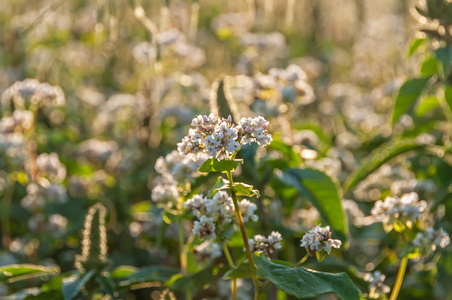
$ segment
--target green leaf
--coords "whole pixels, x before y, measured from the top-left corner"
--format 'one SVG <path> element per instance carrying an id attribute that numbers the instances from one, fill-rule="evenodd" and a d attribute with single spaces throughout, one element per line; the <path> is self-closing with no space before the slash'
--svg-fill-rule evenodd
<path id="1" fill-rule="evenodd" d="M 239 164 L 243 163 L 243 160 L 238 159 L 232 160 L 223 160 L 219 161 L 215 158 L 210 158 L 204 162 L 201 166 L 199 170 L 201 172 L 224 172 L 231 171 L 231 172 L 235 170 Z"/>
<path id="2" fill-rule="evenodd" d="M 415 142 L 412 138 L 407 140 L 401 140 L 391 141 L 382 145 L 378 148 L 373 151 L 369 156 L 362 160 L 358 168 L 349 176 L 345 182 L 344 187 L 344 194 L 346 194 L 356 185 L 370 174 L 376 170 L 385 163 L 399 155 L 403 154 L 410 151 L 423 148 L 425 146 Z"/>
<path id="3" fill-rule="evenodd" d="M 447 78 L 450 73 L 451 69 L 452 61 L 452 45 L 447 45 L 446 47 L 440 48 L 435 51 L 436 56 L 441 65 L 444 77 Z"/>
<path id="4" fill-rule="evenodd" d="M 216 182 L 212 188 L 209 191 L 207 195 L 208 198 L 212 198 L 219 190 L 224 190 L 229 188 L 228 185 L 228 181 L 223 178 L 224 177 L 219 176 Z"/>
<path id="5" fill-rule="evenodd" d="M 121 287 L 126 287 L 130 286 L 134 284 L 148 282 L 164 282 L 170 279 L 173 275 L 178 273 L 180 271 L 174 268 L 163 266 L 152 266 L 148 267 L 138 268 L 135 273 L 130 273 L 124 277 L 120 278 L 119 285 Z"/>
<path id="6" fill-rule="evenodd" d="M 58 274 L 60 271 L 58 267 L 48 267 L 36 265 L 28 264 L 15 264 L 11 265 L 8 265 L 0 267 L 0 282 L 7 281 L 12 282 L 10 281 L 15 281 L 52 274 L 53 275 Z"/>
<path id="7" fill-rule="evenodd" d="M 110 274 L 110 277 L 114 279 L 123 278 L 127 276 L 131 275 L 137 272 L 138 269 L 136 267 L 132 266 L 122 265 L 124 266 L 119 266 L 114 269 Z"/>
<path id="8" fill-rule="evenodd" d="M 296 188 L 300 194 L 308 199 L 316 208 L 322 217 L 338 236 L 336 237 L 344 241 L 348 234 L 348 228 L 345 214 L 342 208 L 339 189 L 336 183 L 324 173 L 318 170 L 307 168 L 305 169 L 287 169 L 283 171 L 280 180 L 289 186 Z"/>
<path id="9" fill-rule="evenodd" d="M 266 147 L 268 148 L 276 150 L 282 153 L 283 154 L 285 159 L 288 160 L 292 167 L 293 166 L 299 166 L 301 162 L 301 158 L 299 154 L 293 150 L 293 147 L 288 145 L 281 141 L 275 140 L 274 140 Z"/>
<path id="10" fill-rule="evenodd" d="M 238 196 L 246 196 L 251 197 L 253 196 L 260 197 L 260 194 L 258 190 L 253 190 L 253 187 L 254 186 L 243 183 L 234 183 L 233 186 L 234 191 L 235 191 Z"/>
<path id="11" fill-rule="evenodd" d="M 428 58 L 424 60 L 421 66 L 421 71 L 420 71 L 422 76 L 432 76 L 438 74 L 438 60 L 434 57 L 428 57 Z"/>
<path id="12" fill-rule="evenodd" d="M 417 38 L 413 40 L 408 51 L 408 57 L 411 57 L 416 51 L 426 40 L 426 38 Z"/>
<path id="13" fill-rule="evenodd" d="M 270 281 L 275 284 L 277 288 L 287 293 L 300 299 L 307 298 L 313 298 L 328 293 L 335 292 L 340 299 L 347 300 L 358 300 L 365 299 L 360 291 L 354 284 L 346 273 L 329 273 L 316 271 L 299 267 L 295 268 L 274 263 L 270 260 L 260 253 L 254 253 L 254 260 L 257 266 L 257 272 L 259 277 Z"/>
<path id="14" fill-rule="evenodd" d="M 243 263 L 243 261 L 240 265 L 233 269 L 231 269 L 224 274 L 223 279 L 245 278 L 250 278 L 252 277 L 248 261 L 245 262 L 247 263 Z"/>
<path id="15" fill-rule="evenodd" d="M 76 275 L 66 278 L 63 281 L 62 289 L 63 295 L 65 300 L 71 300 L 75 298 L 81 291 L 84 285 L 93 277 L 96 272 L 96 270 L 92 270 L 80 277 Z"/>
<path id="16" fill-rule="evenodd" d="M 415 112 L 416 116 L 422 116 L 439 105 L 439 101 L 437 97 L 435 96 L 426 96 L 428 97 L 424 97 L 421 99 L 416 107 Z"/>
<path id="17" fill-rule="evenodd" d="M 425 87 L 426 87 L 429 77 L 419 78 L 411 79 L 405 82 L 400 89 L 397 97 L 395 102 L 392 119 L 392 125 L 394 125 L 404 113 L 406 113 L 413 104 L 418 98 Z"/>
<path id="18" fill-rule="evenodd" d="M 452 112 L 452 86 L 446 86 L 445 89 L 444 93 L 445 95 L 445 100 L 451 112 Z"/>
<path id="19" fill-rule="evenodd" d="M 98 276 L 97 275 L 96 280 L 100 285 L 102 287 L 103 291 L 110 295 L 114 297 L 115 291 L 116 290 L 115 283 L 110 277 L 102 276 Z"/>
<path id="20" fill-rule="evenodd" d="M 213 276 L 210 269 L 206 269 L 197 273 L 186 276 L 184 276 L 180 273 L 173 276 L 167 281 L 166 280 L 165 285 L 176 291 L 186 291 L 186 290 L 194 287 L 200 289 L 205 285 L 212 281 Z"/>

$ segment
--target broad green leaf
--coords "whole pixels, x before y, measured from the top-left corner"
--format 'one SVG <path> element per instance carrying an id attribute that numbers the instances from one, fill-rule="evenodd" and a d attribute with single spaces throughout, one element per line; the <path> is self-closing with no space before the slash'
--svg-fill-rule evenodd
<path id="1" fill-rule="evenodd" d="M 345 214 L 342 208 L 340 192 L 336 183 L 324 173 L 318 170 L 307 168 L 305 169 L 287 169 L 283 171 L 280 180 L 286 184 L 297 189 L 300 194 L 308 199 L 316 208 L 325 221 L 338 236 L 334 237 L 341 239 L 343 242 L 346 238 L 348 233 L 348 228 Z"/>
<path id="2" fill-rule="evenodd" d="M 363 180 L 370 174 L 376 170 L 385 163 L 394 158 L 400 155 L 413 150 L 419 149 L 424 147 L 424 145 L 416 143 L 412 138 L 408 140 L 401 140 L 391 141 L 384 144 L 378 148 L 373 151 L 369 156 L 362 160 L 358 168 L 349 176 L 345 182 L 344 187 L 344 194 L 346 194 L 356 185 Z"/>
<path id="3" fill-rule="evenodd" d="M 207 195 L 208 198 L 212 198 L 219 190 L 224 190 L 229 188 L 228 185 L 228 181 L 223 178 L 224 177 L 219 176 L 216 182 L 212 188 L 209 191 Z"/>
<path id="4" fill-rule="evenodd" d="M 415 114 L 418 116 L 422 116 L 424 115 L 431 110 L 439 105 L 439 101 L 437 97 L 432 95 L 431 96 L 423 97 L 419 102 L 415 109 Z"/>
<path id="5" fill-rule="evenodd" d="M 124 266 L 119 266 L 114 269 L 114 270 L 110 272 L 110 277 L 114 279 L 121 278 L 131 275 L 137 272 L 138 269 L 137 268 L 133 266 L 123 265 Z"/>
<path id="6" fill-rule="evenodd" d="M 236 159 L 234 160 L 221 160 L 219 161 L 215 158 L 210 158 L 204 162 L 201 166 L 199 170 L 201 172 L 224 172 L 231 171 L 231 172 L 235 170 L 239 164 L 243 163 L 243 160 Z"/>
<path id="7" fill-rule="evenodd" d="M 111 277 L 101 276 L 97 276 L 95 280 L 99 283 L 103 290 L 105 292 L 112 296 L 114 296 L 114 295 L 116 288 L 115 283 L 112 279 Z"/>
<path id="8" fill-rule="evenodd" d="M 392 125 L 394 125 L 404 113 L 406 113 L 418 98 L 425 87 L 426 87 L 429 77 L 423 77 L 419 78 L 411 79 L 405 82 L 400 89 L 397 97 L 395 102 L 392 119 Z"/>
<path id="9" fill-rule="evenodd" d="M 13 294 L 11 294 L 5 297 L 0 297 L 0 299 L 5 300 L 58 300 L 63 299 L 63 294 L 59 291 L 54 290 L 50 291 L 43 291 L 39 288 L 35 287 L 32 288 L 29 288 L 21 290 Z"/>
<path id="10" fill-rule="evenodd" d="M 58 267 L 48 267 L 36 265 L 28 264 L 15 264 L 11 265 L 8 265 L 0 267 L 0 282 L 7 281 L 15 281 L 37 277 L 45 275 L 51 275 L 49 274 L 56 275 L 60 271 Z"/>
<path id="11" fill-rule="evenodd" d="M 186 276 L 184 276 L 181 274 L 176 274 L 169 279 L 169 280 L 165 282 L 165 285 L 176 291 L 186 291 L 186 290 L 194 287 L 199 289 L 210 282 L 211 282 L 213 276 L 210 269 L 206 269 L 197 273 Z"/>
<path id="12" fill-rule="evenodd" d="M 245 262 L 240 264 L 240 265 L 233 269 L 231 269 L 224 274 L 223 279 L 245 278 L 250 278 L 252 277 L 248 261 Z"/>
<path id="13" fill-rule="evenodd" d="M 446 86 L 445 89 L 444 93 L 445 95 L 445 100 L 451 112 L 452 112 L 452 86 Z"/>
<path id="14" fill-rule="evenodd" d="M 75 298 L 79 294 L 86 283 L 95 275 L 96 271 L 97 270 L 92 270 L 87 273 L 81 277 L 76 275 L 66 278 L 63 281 L 62 290 L 64 297 L 65 300 L 71 300 Z"/>
<path id="15" fill-rule="evenodd" d="M 329 273 L 316 271 L 299 267 L 295 268 L 274 263 L 261 253 L 254 253 L 254 260 L 257 266 L 257 272 L 259 277 L 270 281 L 275 284 L 277 288 L 287 293 L 300 299 L 309 298 L 313 298 L 328 293 L 336 293 L 339 298 L 343 300 L 363 300 L 365 299 L 361 292 L 354 284 L 346 273 Z"/>
<path id="16" fill-rule="evenodd" d="M 421 71 L 420 71 L 422 76 L 432 76 L 438 74 L 438 60 L 434 57 L 428 57 L 428 58 L 424 60 L 421 66 Z"/>
<path id="17" fill-rule="evenodd" d="M 235 191 L 238 196 L 246 196 L 251 197 L 253 196 L 260 197 L 260 194 L 258 190 L 253 190 L 253 187 L 254 186 L 243 183 L 234 183 L 233 186 L 234 191 Z"/>
<path id="18" fill-rule="evenodd" d="M 436 56 L 441 65 L 444 76 L 445 77 L 446 77 L 450 74 L 452 62 L 452 45 L 447 45 L 446 47 L 440 48 L 435 51 Z"/>
<path id="19" fill-rule="evenodd" d="M 413 40 L 409 48 L 408 53 L 408 57 L 411 57 L 416 51 L 426 40 L 426 38 L 417 38 Z"/>
<path id="20" fill-rule="evenodd" d="M 118 285 L 121 287 L 126 287 L 134 284 L 148 282 L 164 282 L 170 279 L 173 275 L 178 273 L 180 271 L 174 268 L 163 266 L 151 266 L 149 267 L 145 267 L 137 269 L 135 273 L 130 273 L 124 277 L 120 278 L 115 278 L 120 280 Z"/>

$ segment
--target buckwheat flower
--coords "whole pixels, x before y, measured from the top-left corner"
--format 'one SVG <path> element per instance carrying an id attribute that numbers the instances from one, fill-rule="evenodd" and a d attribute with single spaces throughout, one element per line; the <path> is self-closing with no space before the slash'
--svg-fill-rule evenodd
<path id="1" fill-rule="evenodd" d="M 261 146 L 265 146 L 269 144 L 272 140 L 272 135 L 268 133 L 267 127 L 269 122 L 264 119 L 264 118 L 260 116 L 255 118 L 248 118 L 242 117 L 239 123 L 238 128 L 242 134 L 242 138 L 241 142 L 244 144 L 249 144 L 252 142 L 257 142 Z"/>
<path id="2" fill-rule="evenodd" d="M 267 237 L 260 235 L 256 235 L 252 238 L 254 239 L 249 239 L 248 242 L 250 246 L 251 251 L 255 252 L 256 251 L 261 251 L 267 254 L 272 253 L 279 249 L 281 249 L 281 244 L 280 244 L 282 240 L 281 234 L 278 232 L 274 231 Z"/>
<path id="3" fill-rule="evenodd" d="M 401 197 L 386 197 L 384 201 L 378 200 L 375 204 L 370 213 L 382 221 L 386 231 L 390 231 L 395 226 L 396 231 L 401 231 L 406 227 L 411 228 L 421 216 L 421 213 L 426 212 L 427 206 L 426 201 L 422 200 L 419 201 L 418 195 L 414 192 L 406 194 Z"/>
<path id="4" fill-rule="evenodd" d="M 207 155 L 199 155 L 196 160 L 192 160 L 186 156 L 181 155 L 178 150 L 174 150 L 165 157 L 159 157 L 155 164 L 155 170 L 162 175 L 166 174 L 170 174 L 175 180 L 180 182 L 185 179 L 192 181 L 198 172 L 198 169 L 207 158 Z"/>
<path id="5" fill-rule="evenodd" d="M 193 159 L 197 159 L 198 156 L 205 151 L 206 146 L 203 142 L 201 134 L 193 129 L 190 129 L 188 135 L 183 138 L 181 142 L 177 144 L 178 148 L 177 148 L 180 154 L 183 155 L 187 156 Z"/>
<path id="6" fill-rule="evenodd" d="M 160 206 L 167 207 L 172 207 L 173 205 L 178 199 L 180 195 L 178 189 L 177 184 L 172 178 L 168 176 L 164 176 L 156 186 L 152 189 L 151 196 L 152 200 Z"/>
<path id="7" fill-rule="evenodd" d="M 25 111 L 17 110 L 13 112 L 12 116 L 5 117 L 0 120 L 0 134 L 22 133 L 26 131 L 32 127 L 33 123 L 33 113 L 30 111 Z"/>
<path id="8" fill-rule="evenodd" d="M 196 257 L 201 261 L 209 260 L 213 260 L 221 256 L 222 254 L 221 246 L 211 241 L 204 241 L 203 243 L 195 247 L 193 251 Z"/>
<path id="9" fill-rule="evenodd" d="M 47 83 L 41 83 L 35 79 L 24 79 L 26 80 L 16 82 L 4 91 L 1 101 L 3 107 L 8 107 L 11 100 L 14 102 L 16 108 L 25 108 L 25 104 L 26 102 L 37 105 L 38 107 L 47 106 L 63 106 L 66 102 L 64 94 L 62 90 L 59 86 L 52 86 Z"/>
<path id="10" fill-rule="evenodd" d="M 234 210 L 233 201 L 227 192 L 223 191 L 218 191 L 212 199 L 204 199 L 203 201 L 205 213 L 208 217 L 212 218 L 214 221 L 231 222 L 234 217 Z"/>
<path id="11" fill-rule="evenodd" d="M 199 238 L 214 239 L 216 238 L 215 230 L 216 226 L 215 225 L 215 221 L 211 218 L 204 215 L 200 217 L 199 221 L 195 221 L 194 224 L 193 231 L 192 229 L 193 234 L 197 234 Z"/>
<path id="12" fill-rule="evenodd" d="M 450 244 L 450 235 L 441 228 L 436 232 L 433 227 L 429 227 L 423 232 L 417 233 L 415 238 L 413 241 L 413 245 L 418 248 L 421 254 L 425 255 L 429 255 L 435 251 L 437 246 L 444 248 Z"/>
<path id="13" fill-rule="evenodd" d="M 262 146 L 266 146 L 271 142 L 272 138 L 267 129 L 268 122 L 262 117 L 243 119 L 239 125 L 233 124 L 231 115 L 227 118 L 216 118 L 212 113 L 208 116 L 202 116 L 200 115 L 193 119 L 191 125 L 195 127 L 190 129 L 188 135 L 184 137 L 178 145 L 178 150 L 181 155 L 196 159 L 202 153 L 207 153 L 209 157 L 220 159 L 230 159 L 240 149 L 241 145 L 256 142 Z"/>
<path id="14" fill-rule="evenodd" d="M 385 279 L 386 276 L 379 271 L 375 271 L 372 273 L 368 273 L 364 275 L 364 280 L 368 282 L 369 282 L 369 297 L 373 299 L 377 299 L 386 294 L 390 292 L 390 290 L 389 286 L 388 286 L 383 283 Z"/>
<path id="15" fill-rule="evenodd" d="M 204 207 L 204 198 L 202 195 L 196 194 L 197 195 L 193 195 L 193 197 L 185 202 L 183 205 L 186 210 L 191 210 L 194 215 L 199 217 L 201 214 Z"/>
<path id="16" fill-rule="evenodd" d="M 251 220 L 255 222 L 258 220 L 258 216 L 254 213 L 257 209 L 257 208 L 256 204 L 253 203 L 248 200 L 244 199 L 239 204 L 240 211 L 242 215 L 243 221 L 245 223 Z"/>
<path id="17" fill-rule="evenodd" d="M 340 248 L 342 242 L 337 239 L 331 239 L 331 234 L 329 226 L 323 227 L 317 226 L 311 230 L 303 236 L 300 246 L 305 248 L 309 253 L 311 257 L 317 252 L 325 251 L 329 255 L 332 248 Z"/>
<path id="18" fill-rule="evenodd" d="M 57 153 L 42 153 L 36 158 L 36 162 L 38 167 L 40 177 L 41 176 L 46 177 L 53 181 L 60 182 L 64 180 L 66 176 L 66 168 L 60 161 Z"/>

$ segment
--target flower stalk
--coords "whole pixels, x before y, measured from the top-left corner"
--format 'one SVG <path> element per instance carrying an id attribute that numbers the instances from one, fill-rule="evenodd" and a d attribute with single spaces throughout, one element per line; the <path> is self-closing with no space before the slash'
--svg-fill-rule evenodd
<path id="1" fill-rule="evenodd" d="M 233 180 L 231 171 L 227 171 L 227 175 L 229 183 L 229 187 L 233 201 L 235 211 L 242 236 L 249 264 L 255 291 L 254 299 L 257 300 L 261 298 L 261 294 L 260 283 L 256 271 L 252 254 L 248 241 L 248 239 L 240 210 L 238 203 L 237 197 L 234 189 L 233 188 Z"/>
<path id="2" fill-rule="evenodd" d="M 402 259 L 398 272 L 395 284 L 393 289 L 389 300 L 396 300 L 398 296 L 402 283 L 406 269 L 408 260 L 408 257 L 406 256 L 405 255 Z"/>
<path id="3" fill-rule="evenodd" d="M 223 239 L 221 242 L 226 259 L 228 262 L 230 268 L 233 269 L 235 268 L 235 265 L 233 261 L 227 246 L 226 242 Z M 231 288 L 232 300 L 237 300 L 237 282 L 236 278 L 234 278 L 232 279 Z"/>

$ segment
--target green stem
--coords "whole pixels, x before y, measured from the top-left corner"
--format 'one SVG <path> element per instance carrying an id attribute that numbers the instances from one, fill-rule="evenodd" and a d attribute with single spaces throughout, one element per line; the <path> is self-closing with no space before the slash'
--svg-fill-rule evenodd
<path id="1" fill-rule="evenodd" d="M 182 219 L 181 215 L 178 219 L 178 228 L 179 248 L 180 264 L 181 268 L 181 272 L 184 276 L 188 276 L 187 263 L 187 253 L 184 238 L 184 234 L 182 220 Z M 192 299 L 191 290 L 187 289 L 185 294 L 187 300 L 191 300 Z"/>
<path id="2" fill-rule="evenodd" d="M 9 215 L 11 202 L 12 202 L 12 197 L 14 192 L 15 184 L 16 180 L 10 176 L 8 176 L 8 183 L 7 190 L 4 195 L 3 200 L 4 208 L 2 212 L 0 212 L 2 231 L 2 242 L 3 246 L 5 249 L 9 249 L 9 245 L 11 241 L 11 235 Z"/>
<path id="3" fill-rule="evenodd" d="M 227 175 L 229 182 L 229 187 L 233 201 L 235 211 L 237 218 L 238 224 L 240 228 L 247 256 L 254 285 L 255 292 L 254 299 L 259 300 L 261 297 L 261 292 L 260 283 L 255 269 L 253 257 L 250 248 L 242 217 L 238 203 L 237 197 L 235 192 L 233 188 L 233 180 L 231 171 L 227 171 Z"/>
<path id="4" fill-rule="evenodd" d="M 223 249 L 223 251 L 228 262 L 230 268 L 234 270 L 235 266 L 232 258 L 227 246 L 226 242 L 223 239 L 221 242 Z M 231 288 L 232 300 L 237 300 L 237 283 L 236 278 L 234 278 L 232 279 Z"/>
<path id="5" fill-rule="evenodd" d="M 408 257 L 406 256 L 404 257 L 403 257 L 399 268 L 395 284 L 394 286 L 389 300 L 396 300 L 398 296 L 402 283 L 406 269 L 408 260 Z"/>
<path id="6" fill-rule="evenodd" d="M 299 266 L 305 262 L 309 257 L 310 256 L 308 252 L 299 262 L 293 265 L 292 266 L 292 267 L 296 267 Z"/>

